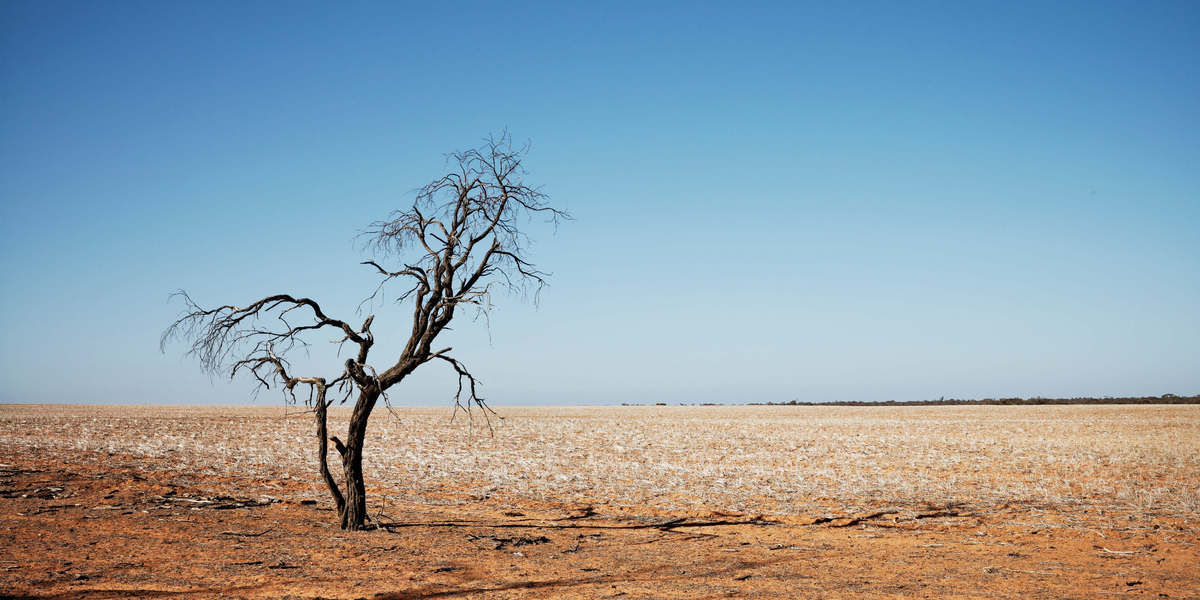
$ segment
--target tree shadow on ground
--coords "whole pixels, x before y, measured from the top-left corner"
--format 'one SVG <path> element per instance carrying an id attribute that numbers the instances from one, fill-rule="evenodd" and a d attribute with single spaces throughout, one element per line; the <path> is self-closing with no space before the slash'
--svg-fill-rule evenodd
<path id="1" fill-rule="evenodd" d="M 642 523 L 621 523 L 593 524 L 576 521 L 569 523 L 534 523 L 492 522 L 481 520 L 461 520 L 425 522 L 380 522 L 376 527 L 386 530 L 409 528 L 490 528 L 503 529 L 507 528 L 530 529 L 604 529 L 623 530 L 656 529 L 667 531 L 679 529 L 724 526 L 734 526 L 747 525 L 760 526 L 779 525 L 776 521 L 765 520 L 759 517 L 744 519 L 694 519 L 682 517 L 667 520 Z"/>
<path id="2" fill-rule="evenodd" d="M 554 588 L 566 588 L 593 585 L 614 585 L 718 578 L 726 575 L 731 585 L 735 583 L 734 574 L 785 561 L 781 558 L 764 561 L 733 561 L 718 559 L 688 564 L 688 573 L 664 574 L 663 570 L 667 565 L 655 564 L 639 569 L 611 575 L 601 575 L 593 577 L 563 578 L 535 581 L 517 581 L 487 585 L 456 587 L 443 584 L 437 584 L 409 590 L 398 591 L 376 595 L 374 600 L 420 600 L 461 597 L 484 593 L 517 590 L 534 590 Z"/>
<path id="3" fill-rule="evenodd" d="M 218 588 L 207 588 L 178 591 L 155 589 L 121 588 L 81 588 L 68 591 L 48 594 L 24 594 L 10 595 L 0 594 L 0 600 L 96 600 L 138 598 L 155 598 L 188 597 L 250 593 L 266 588 L 270 584 L 255 584 L 257 585 L 236 586 L 222 589 Z"/>
<path id="4" fill-rule="evenodd" d="M 201 590 L 177 591 L 150 589 L 143 589 L 113 588 L 111 589 L 74 589 L 69 591 L 43 595 L 38 594 L 0 595 L 0 600 L 65 600 L 88 599 L 96 600 L 126 598 L 165 598 L 183 596 L 193 596 L 206 592 Z M 253 589 L 260 586 L 251 587 L 228 590 L 233 592 Z"/>

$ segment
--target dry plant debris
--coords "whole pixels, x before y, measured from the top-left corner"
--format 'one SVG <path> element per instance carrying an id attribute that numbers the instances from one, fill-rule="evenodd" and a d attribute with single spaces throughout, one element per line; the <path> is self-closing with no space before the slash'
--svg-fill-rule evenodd
<path id="1" fill-rule="evenodd" d="M 368 445 L 376 467 L 367 473 L 377 531 L 346 534 L 327 523 L 329 506 L 310 455 L 311 415 L 294 407 L 2 406 L 0 414 L 0 534 L 0 597 L 89 598 L 152 596 L 252 598 L 603 597 L 1092 597 L 1131 594 L 1149 597 L 1200 597 L 1200 407 L 1185 406 L 741 407 L 520 408 L 504 410 L 492 433 L 476 424 L 450 421 L 448 409 L 402 409 L 374 422 Z"/>
<path id="2" fill-rule="evenodd" d="M 494 431 L 460 419 L 451 424 L 448 409 L 400 408 L 373 423 L 367 447 L 372 456 L 368 483 L 394 498 L 468 502 L 495 496 L 676 509 L 703 509 L 807 516 L 816 505 L 865 510 L 880 505 L 919 506 L 1070 506 L 1076 509 L 1200 516 L 1200 407 L 1189 406 L 754 407 L 624 407 L 518 408 L 502 410 L 503 420 L 493 420 Z M 0 406 L 0 439 L 15 451 L 25 448 L 111 453 L 147 459 L 146 467 L 199 474 L 310 482 L 315 471 L 310 413 L 294 407 L 224 407 Z M 325 497 L 315 485 L 306 497 L 323 502 Z M 335 422 L 347 416 L 335 411 Z"/>

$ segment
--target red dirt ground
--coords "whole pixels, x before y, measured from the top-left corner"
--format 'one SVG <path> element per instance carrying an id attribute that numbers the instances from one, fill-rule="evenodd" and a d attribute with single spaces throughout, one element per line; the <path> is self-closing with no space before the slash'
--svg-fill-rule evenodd
<path id="1" fill-rule="evenodd" d="M 112 455 L 97 464 L 93 457 L 55 456 L 9 446 L 0 480 L 0 598 L 330 598 L 391 600 L 439 598 L 1200 598 L 1200 524 L 1190 520 L 1123 514 L 1064 514 L 1051 507 L 1005 506 L 981 511 L 939 506 L 834 519 L 704 512 L 682 513 L 545 503 L 503 504 L 485 498 L 467 505 L 393 504 L 376 517 L 383 528 L 355 533 L 338 531 L 328 506 L 259 498 L 224 498 L 221 489 L 255 490 L 263 482 L 156 472 L 132 457 Z M 272 490 L 309 484 L 293 481 L 271 481 Z"/>

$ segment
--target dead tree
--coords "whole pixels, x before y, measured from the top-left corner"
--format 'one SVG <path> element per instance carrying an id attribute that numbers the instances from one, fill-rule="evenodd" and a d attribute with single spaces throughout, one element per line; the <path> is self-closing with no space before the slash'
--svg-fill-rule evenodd
<path id="1" fill-rule="evenodd" d="M 367 316 L 360 326 L 329 316 L 315 300 L 286 294 L 271 295 L 246 305 L 202 308 L 184 291 L 176 293 L 186 305 L 182 315 L 162 334 L 162 347 L 179 337 L 191 344 L 187 354 L 196 357 L 206 371 L 234 376 L 247 372 L 261 389 L 277 384 L 294 400 L 296 386 L 308 386 L 308 401 L 314 407 L 320 475 L 334 501 L 343 529 L 366 529 L 368 518 L 362 466 L 365 438 L 370 415 L 386 392 L 420 367 L 435 360 L 447 364 L 458 375 L 455 409 L 475 406 L 490 411 L 478 391 L 478 380 L 447 348 L 434 349 L 434 343 L 462 308 L 488 311 L 493 291 L 500 288 L 537 294 L 547 277 L 526 259 L 527 239 L 520 229 L 535 216 L 556 223 L 568 214 L 547 204 L 547 196 L 523 182 L 522 160 L 528 148 L 514 148 L 508 135 L 489 140 L 478 148 L 449 155 L 450 172 L 419 190 L 410 209 L 393 212 L 387 220 L 375 222 L 364 235 L 377 260 L 362 262 L 380 276 L 379 284 L 368 298 L 371 305 L 388 283 L 403 283 L 397 304 L 411 303 L 412 321 L 407 343 L 398 357 L 389 357 L 385 368 L 377 369 L 368 361 L 376 337 L 371 328 L 375 315 Z M 308 345 L 305 336 L 328 330 L 338 337 L 334 340 L 357 349 L 334 378 L 292 374 L 288 352 Z M 356 396 L 344 441 L 327 433 L 327 409 L 334 401 L 345 402 Z M 341 460 L 342 484 L 331 473 L 326 456 L 331 440 Z"/>

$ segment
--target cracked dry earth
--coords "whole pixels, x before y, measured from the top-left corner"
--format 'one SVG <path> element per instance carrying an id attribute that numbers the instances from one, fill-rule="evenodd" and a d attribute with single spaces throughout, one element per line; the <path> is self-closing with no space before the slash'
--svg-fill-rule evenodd
<path id="1" fill-rule="evenodd" d="M 0 598 L 321 598 L 390 600 L 448 598 L 1200 598 L 1200 523 L 1193 517 L 1023 504 L 859 504 L 854 512 L 838 513 L 833 504 L 813 514 L 756 514 L 717 509 L 675 509 L 578 501 L 555 502 L 516 496 L 472 496 L 472 490 L 441 489 L 375 506 L 376 531 L 350 533 L 338 530 L 326 502 L 304 497 L 311 481 L 183 472 L 145 456 L 11 444 L 0 438 L 5 464 L 0 467 Z"/>

